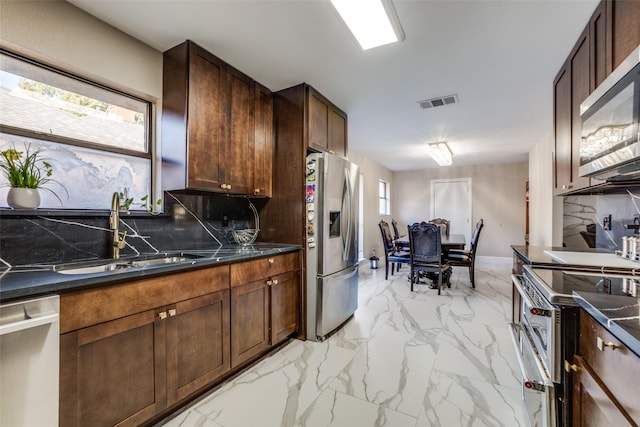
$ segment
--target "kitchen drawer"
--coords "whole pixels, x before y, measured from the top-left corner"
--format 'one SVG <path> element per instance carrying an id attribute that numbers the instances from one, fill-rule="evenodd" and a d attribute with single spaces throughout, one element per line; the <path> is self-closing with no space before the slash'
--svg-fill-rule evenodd
<path id="1" fill-rule="evenodd" d="M 615 398 L 633 419 L 636 423 L 640 422 L 640 408 L 638 404 L 640 385 L 640 358 L 625 346 L 588 314 L 582 309 L 580 316 L 580 327 L 579 352 L 587 363 L 607 387 Z"/>
<path id="2" fill-rule="evenodd" d="M 299 269 L 299 255 L 297 252 L 288 254 L 268 257 L 234 264 L 231 265 L 231 287 L 237 286 L 287 272 Z"/>
<path id="3" fill-rule="evenodd" d="M 64 333 L 174 303 L 229 288 L 229 265 L 203 269 L 111 285 L 61 295 L 60 302 L 60 334 Z"/>

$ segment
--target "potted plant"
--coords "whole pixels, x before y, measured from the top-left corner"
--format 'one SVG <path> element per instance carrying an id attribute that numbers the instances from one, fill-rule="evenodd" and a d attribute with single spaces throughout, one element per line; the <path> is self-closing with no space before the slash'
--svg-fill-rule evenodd
<path id="1" fill-rule="evenodd" d="M 0 152 L 0 167 L 4 172 L 11 187 L 7 196 L 7 203 L 12 207 L 16 209 L 34 209 L 38 207 L 40 203 L 39 189 L 41 188 L 48 191 L 55 196 L 62 206 L 62 202 L 58 195 L 52 190 L 42 186 L 48 183 L 52 182 L 61 186 L 68 195 L 67 191 L 63 185 L 51 178 L 53 171 L 52 165 L 48 162 L 40 158 L 42 147 L 32 150 L 30 144 L 27 144 L 24 151 L 18 151 L 14 145 L 10 148 Z"/>

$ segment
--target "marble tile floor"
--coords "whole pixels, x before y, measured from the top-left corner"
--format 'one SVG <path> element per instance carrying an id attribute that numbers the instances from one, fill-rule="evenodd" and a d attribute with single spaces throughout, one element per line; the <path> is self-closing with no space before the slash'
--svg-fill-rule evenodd
<path id="1" fill-rule="evenodd" d="M 470 288 L 467 268 L 455 268 L 451 279 L 452 287 L 439 296 L 427 286 L 418 286 L 412 294 L 407 280 L 407 268 L 385 281 L 384 269 L 372 270 L 365 264 L 360 268 L 359 307 L 354 316 L 342 329 L 322 343 L 293 340 L 277 352 L 264 359 L 171 418 L 159 424 L 165 427 L 231 427 L 314 426 L 365 427 L 496 426 L 515 427 L 527 425 L 522 413 L 519 370 L 507 327 L 511 314 L 510 259 L 479 259 L 476 265 L 476 289 Z"/>

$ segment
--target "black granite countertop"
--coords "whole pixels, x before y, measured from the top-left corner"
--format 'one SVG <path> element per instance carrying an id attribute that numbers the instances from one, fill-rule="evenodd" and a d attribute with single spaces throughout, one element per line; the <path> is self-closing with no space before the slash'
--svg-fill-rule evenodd
<path id="1" fill-rule="evenodd" d="M 581 307 L 605 328 L 637 355 L 640 356 L 640 298 L 584 292 L 573 292 L 574 299 Z"/>
<path id="2" fill-rule="evenodd" d="M 78 274 L 64 274 L 59 271 L 70 265 L 36 264 L 9 267 L 0 269 L 0 302 L 4 302 L 47 294 L 60 293 L 132 280 L 221 264 L 227 264 L 233 262 L 297 251 L 302 247 L 297 245 L 270 243 L 256 243 L 248 246 L 228 245 L 216 248 L 165 252 L 122 258 L 118 261 L 127 262 L 165 256 L 185 256 L 186 260 L 178 262 L 120 269 L 98 272 Z M 92 265 L 92 260 L 85 263 L 73 263 L 77 266 Z"/>

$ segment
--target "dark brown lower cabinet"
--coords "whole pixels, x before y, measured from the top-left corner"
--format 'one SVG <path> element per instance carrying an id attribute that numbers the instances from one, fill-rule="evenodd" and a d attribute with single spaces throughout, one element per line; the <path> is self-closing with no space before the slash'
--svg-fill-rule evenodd
<path id="1" fill-rule="evenodd" d="M 265 279 L 236 286 L 231 288 L 232 349 L 231 358 L 233 368 L 237 366 L 266 350 L 269 346 L 269 289 Z"/>
<path id="2" fill-rule="evenodd" d="M 573 409 L 573 427 L 590 427 L 613 426 L 621 427 L 626 426 L 637 426 L 627 418 L 628 416 L 611 393 L 581 356 L 574 355 L 574 360 L 576 371 L 574 378 Z"/>
<path id="3" fill-rule="evenodd" d="M 242 366 L 266 353 L 272 345 L 278 344 L 300 329 L 300 281 L 299 252 L 282 255 L 94 288 L 61 295 L 60 378 L 60 425 L 66 427 L 139 426 L 161 417 L 231 373 L 232 369 Z"/>
<path id="4" fill-rule="evenodd" d="M 61 393 L 60 426 L 136 426 L 150 419 L 164 409 L 210 384 L 230 370 L 229 334 L 229 289 L 220 291 L 78 330 L 61 335 Z"/>
<path id="5" fill-rule="evenodd" d="M 230 369 L 230 344 L 229 291 L 225 289 L 215 293 L 180 302 L 175 305 L 176 315 L 168 317 L 167 328 L 167 382 L 168 406 L 187 397 L 220 377 Z"/>
<path id="6" fill-rule="evenodd" d="M 232 367 L 236 367 L 262 353 L 271 346 L 276 345 L 300 329 L 300 288 L 299 257 L 298 252 L 275 257 L 265 258 L 231 265 L 231 320 L 232 326 L 231 351 Z"/>
<path id="7" fill-rule="evenodd" d="M 165 369 L 166 363 L 166 322 L 159 321 L 158 312 L 151 310 L 61 335 L 60 425 L 65 427 L 135 426 L 150 418 L 166 405 Z"/>
<path id="8" fill-rule="evenodd" d="M 300 283 L 298 271 L 293 271 L 276 277 L 272 282 L 270 287 L 271 311 L 271 344 L 276 345 L 284 340 L 299 329 L 300 306 L 299 301 L 300 293 L 299 295 Z"/>

